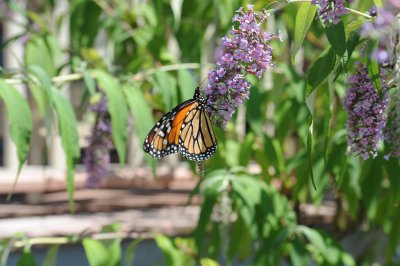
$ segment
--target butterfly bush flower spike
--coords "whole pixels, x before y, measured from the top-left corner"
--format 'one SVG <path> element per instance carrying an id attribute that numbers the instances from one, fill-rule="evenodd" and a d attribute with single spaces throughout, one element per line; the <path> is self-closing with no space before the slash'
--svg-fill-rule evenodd
<path id="1" fill-rule="evenodd" d="M 216 64 L 216 68 L 211 70 L 208 75 L 209 82 L 205 91 L 208 97 L 209 113 L 216 124 L 224 128 L 226 124 L 231 118 L 236 108 L 244 103 L 249 98 L 251 83 L 245 78 L 248 73 L 256 76 L 260 79 L 265 71 L 274 67 L 272 59 L 272 48 L 269 43 L 272 39 L 281 39 L 281 37 L 261 30 L 262 23 L 267 20 L 269 15 L 266 11 L 260 12 L 253 11 L 253 5 L 248 5 L 245 12 L 242 7 L 238 10 L 232 20 L 233 26 L 229 36 L 222 37 L 220 52 L 221 52 Z"/>
<path id="2" fill-rule="evenodd" d="M 318 15 L 325 25 L 333 24 L 337 24 L 341 21 L 341 17 L 346 14 L 350 13 L 349 12 L 345 7 L 345 1 L 343 0 L 312 0 L 311 3 L 318 6 Z M 349 3 L 353 3 L 353 0 L 350 0 Z"/>
<path id="3" fill-rule="evenodd" d="M 376 91 L 364 65 L 359 64 L 355 74 L 350 76 L 346 83 L 346 93 L 344 101 L 344 107 L 348 115 L 347 125 L 346 125 L 348 133 L 347 138 L 348 145 L 351 151 L 365 160 L 372 157 L 372 158 L 376 157 L 379 144 L 383 137 L 383 131 L 386 121 L 386 112 L 388 99 L 387 95 L 387 91 L 384 85 L 382 87 L 382 96 Z"/>
<path id="4" fill-rule="evenodd" d="M 84 163 L 88 176 L 86 182 L 86 186 L 90 188 L 94 188 L 98 187 L 102 178 L 106 177 L 107 173 L 107 167 L 110 162 L 109 150 L 113 148 L 111 136 L 112 129 L 111 124 L 111 120 L 108 111 L 108 106 L 106 98 L 103 96 L 101 100 L 92 107 L 92 111 L 97 114 L 97 118 L 91 134 L 87 138 L 89 144 L 86 151 L 84 159 Z"/>

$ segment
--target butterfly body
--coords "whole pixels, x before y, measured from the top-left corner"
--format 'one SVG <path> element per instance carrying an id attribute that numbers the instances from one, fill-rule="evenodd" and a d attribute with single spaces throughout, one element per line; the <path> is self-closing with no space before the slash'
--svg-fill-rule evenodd
<path id="1" fill-rule="evenodd" d="M 180 104 L 164 115 L 150 131 L 145 140 L 143 145 L 144 151 L 148 153 L 155 158 L 160 158 L 173 153 L 180 153 L 189 160 L 198 161 L 203 161 L 208 159 L 215 153 L 217 146 L 216 138 L 213 130 L 207 110 L 207 98 L 201 95 L 199 88 L 197 87 L 193 98 Z"/>

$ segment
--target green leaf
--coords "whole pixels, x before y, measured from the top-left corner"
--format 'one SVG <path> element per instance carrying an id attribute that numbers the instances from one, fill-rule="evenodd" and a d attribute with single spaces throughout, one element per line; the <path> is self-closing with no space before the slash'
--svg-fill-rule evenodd
<path id="1" fill-rule="evenodd" d="M 200 265 L 203 266 L 219 266 L 220 264 L 216 261 L 212 259 L 208 258 L 201 258 L 200 261 Z"/>
<path id="2" fill-rule="evenodd" d="M 116 239 L 112 240 L 108 247 L 107 247 L 101 242 L 97 240 L 89 238 L 85 238 L 82 242 L 87 258 L 89 262 L 90 266 L 117 266 L 121 265 L 121 251 L 120 240 Z"/>
<path id="3" fill-rule="evenodd" d="M 0 239 L 0 266 L 6 266 L 9 254 L 12 247 L 12 243 L 11 238 L 4 238 Z"/>
<path id="4" fill-rule="evenodd" d="M 118 239 L 114 239 L 110 245 L 108 246 L 107 253 L 107 266 L 120 266 L 121 264 L 121 249 L 120 240 Z"/>
<path id="5" fill-rule="evenodd" d="M 96 85 L 94 80 L 90 74 L 91 73 L 87 71 L 85 72 L 84 73 L 84 80 L 85 86 L 91 96 L 92 96 L 96 93 L 95 88 Z"/>
<path id="6" fill-rule="evenodd" d="M 366 19 L 364 18 L 359 18 L 347 24 L 345 29 L 346 37 L 349 37 L 350 34 L 356 31 L 365 23 Z"/>
<path id="7" fill-rule="evenodd" d="M 17 266 L 36 266 L 36 262 L 35 259 L 30 250 L 25 249 L 23 252 L 23 253 L 19 258 L 17 262 Z"/>
<path id="8" fill-rule="evenodd" d="M 125 266 L 129 266 L 133 265 L 135 252 L 136 248 L 138 245 L 142 240 L 143 239 L 136 239 L 132 241 L 131 241 L 128 245 L 125 251 Z"/>
<path id="9" fill-rule="evenodd" d="M 315 107 L 315 104 L 316 90 L 314 90 L 307 96 L 306 100 L 306 104 L 309 110 L 311 116 L 309 130 L 308 128 L 307 141 L 307 154 L 309 169 L 309 171 L 314 189 L 316 189 L 315 180 L 314 182 L 313 161 L 313 148 L 314 128 Z"/>
<path id="10" fill-rule="evenodd" d="M 79 51 L 82 48 L 92 47 L 96 38 L 97 34 L 102 23 L 101 23 L 100 19 L 101 9 L 99 5 L 92 1 L 78 0 L 72 3 L 70 7 L 71 12 L 70 25 L 71 43 L 72 49 Z"/>
<path id="11" fill-rule="evenodd" d="M 52 245 L 49 249 L 45 258 L 42 264 L 42 266 L 56 266 L 57 264 L 57 256 L 60 246 L 58 245 Z"/>
<path id="12" fill-rule="evenodd" d="M 311 244 L 310 250 L 313 254 L 315 258 L 319 258 L 318 262 L 322 265 L 355 265 L 354 260 L 345 252 L 339 246 L 334 239 L 333 239 L 324 232 L 313 229 L 306 226 L 297 226 L 297 229 L 305 235 Z M 349 264 L 344 264 L 345 261 Z"/>
<path id="13" fill-rule="evenodd" d="M 87 258 L 90 266 L 108 266 L 107 264 L 108 258 L 108 254 L 106 249 L 104 245 L 99 241 L 94 239 L 86 238 L 85 238 L 82 242 L 85 252 Z"/>
<path id="14" fill-rule="evenodd" d="M 32 65 L 28 67 L 28 72 L 32 74 L 38 79 L 47 95 L 47 101 L 51 101 L 51 89 L 52 83 L 49 75 L 48 74 L 41 66 L 37 65 Z"/>
<path id="15" fill-rule="evenodd" d="M 255 141 L 255 135 L 251 133 L 250 133 L 248 134 L 247 134 L 240 148 L 239 164 L 243 166 L 247 166 L 249 164 L 251 157 L 253 149 L 253 144 Z"/>
<path id="16" fill-rule="evenodd" d="M 380 68 L 378 62 L 375 60 L 371 59 L 371 55 L 373 51 L 378 45 L 378 41 L 374 40 L 369 40 L 367 49 L 366 54 L 368 55 L 367 64 L 367 69 L 369 76 L 374 84 L 378 92 L 381 92 L 382 90 L 380 75 Z"/>
<path id="17" fill-rule="evenodd" d="M 154 122 L 151 108 L 148 105 L 142 92 L 139 87 L 134 83 L 132 81 L 130 85 L 123 85 L 122 88 L 127 102 L 134 119 L 134 129 L 140 141 L 144 141 L 148 133 L 153 126 Z M 146 160 L 152 169 L 155 170 L 156 162 L 154 159 L 148 156 L 144 156 Z"/>
<path id="18" fill-rule="evenodd" d="M 100 88 L 105 92 L 108 102 L 109 110 L 111 118 L 112 128 L 112 133 L 113 141 L 117 151 L 119 159 L 121 165 L 124 165 L 126 160 L 126 146 L 128 126 L 128 110 L 125 98 L 119 83 L 116 79 L 109 74 L 103 71 L 99 70 L 94 70 L 93 75 L 97 80 Z"/>
<path id="19" fill-rule="evenodd" d="M 9 132 L 11 139 L 16 146 L 17 152 L 18 164 L 18 168 L 16 176 L 12 190 L 9 195 L 8 199 L 10 198 L 14 190 L 21 170 L 23 165 L 27 158 L 29 150 L 29 145 L 31 137 L 32 129 L 32 117 L 30 109 L 28 104 L 26 100 L 18 90 L 14 87 L 6 83 L 0 79 L 0 97 L 4 101 L 7 111 L 7 117 L 9 125 Z"/>
<path id="20" fill-rule="evenodd" d="M 381 0 L 374 0 L 374 5 L 375 3 L 376 7 L 381 8 L 383 7 L 383 1 Z"/>
<path id="21" fill-rule="evenodd" d="M 295 57 L 301 46 L 303 42 L 307 32 L 309 29 L 314 19 L 315 14 L 317 9 L 317 5 L 313 5 L 309 2 L 301 4 L 296 16 L 295 25 L 294 39 L 294 43 L 291 57 L 292 63 L 294 63 Z"/>
<path id="22" fill-rule="evenodd" d="M 290 262 L 291 260 L 291 265 L 295 266 L 310 265 L 310 263 L 306 249 L 304 243 L 301 242 L 298 237 L 295 237 L 291 243 L 291 248 L 289 252 Z"/>
<path id="23" fill-rule="evenodd" d="M 69 203 L 71 212 L 74 212 L 74 179 L 75 165 L 80 156 L 79 137 L 78 138 L 77 125 L 76 118 L 72 107 L 70 102 L 60 91 L 53 87 L 52 89 L 53 101 L 57 116 L 58 126 L 64 152 L 65 153 L 67 169 L 67 187 L 69 198 Z"/>
<path id="24" fill-rule="evenodd" d="M 26 43 L 24 62 L 25 60 L 25 66 L 29 67 L 33 65 L 39 66 L 51 77 L 56 74 L 56 67 L 54 61 L 60 52 L 57 42 L 53 35 L 49 34 L 43 35 L 33 35 L 29 40 L 27 44 Z"/>
<path id="25" fill-rule="evenodd" d="M 32 74 L 36 78 L 37 78 L 40 83 L 40 85 L 35 81 L 29 81 L 29 87 L 34 98 L 39 111 L 42 117 L 51 118 L 51 113 L 50 111 L 52 99 L 51 89 L 52 83 L 50 78 L 45 70 L 41 67 L 37 65 L 33 65 L 28 67 L 28 73 Z"/>
<path id="26" fill-rule="evenodd" d="M 193 96 L 194 89 L 196 86 L 193 79 L 193 76 L 190 71 L 189 71 L 185 69 L 180 69 L 178 72 L 178 81 L 180 92 L 181 98 L 183 101 L 192 98 Z"/>
<path id="27" fill-rule="evenodd" d="M 359 43 L 360 38 L 360 34 L 359 36 L 358 32 L 354 32 L 350 33 L 350 34 L 348 38 L 347 45 L 348 60 L 350 60 L 351 57 L 354 50 Z"/>
<path id="28" fill-rule="evenodd" d="M 154 84 L 163 97 L 165 106 L 167 110 L 169 110 L 173 108 L 173 107 L 177 105 L 177 98 L 176 81 L 167 73 L 163 71 L 157 71 L 154 76 L 155 76 Z"/>
<path id="29" fill-rule="evenodd" d="M 155 238 L 157 245 L 163 253 L 165 261 L 165 265 L 184 266 L 184 260 L 182 252 L 179 251 L 174 245 L 172 240 L 165 236 L 161 235 L 157 235 Z"/>
<path id="30" fill-rule="evenodd" d="M 331 46 L 338 56 L 342 57 L 346 51 L 346 38 L 344 25 L 342 21 L 341 21 L 337 24 L 330 24 L 329 26 L 325 27 L 325 32 L 329 42 Z"/>
<path id="31" fill-rule="evenodd" d="M 309 93 L 319 86 L 327 77 L 333 70 L 335 65 L 336 56 L 334 51 L 332 47 L 328 47 L 320 54 L 316 60 L 312 65 L 308 73 L 308 82 L 311 86 L 311 90 L 308 90 L 308 94 Z"/>
<path id="32" fill-rule="evenodd" d="M 175 25 L 174 23 L 175 30 L 176 29 L 178 29 L 180 24 L 182 8 L 183 0 L 170 0 L 170 3 L 174 18 Z"/>
<path id="33" fill-rule="evenodd" d="M 195 234 L 196 240 L 200 255 L 206 251 L 204 250 L 203 249 L 203 241 L 205 236 L 206 230 L 206 228 L 208 224 L 211 220 L 211 216 L 213 208 L 217 201 L 218 196 L 217 191 L 216 189 L 212 191 L 211 190 L 207 190 L 211 192 L 206 193 L 206 194 L 201 205 L 201 209 L 197 225 L 195 230 Z"/>

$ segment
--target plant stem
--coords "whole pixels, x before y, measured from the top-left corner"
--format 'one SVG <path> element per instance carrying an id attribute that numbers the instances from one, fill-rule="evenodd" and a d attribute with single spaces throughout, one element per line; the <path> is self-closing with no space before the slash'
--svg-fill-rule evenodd
<path id="1" fill-rule="evenodd" d="M 373 17 L 371 16 L 356 10 L 349 8 L 346 7 L 346 11 L 347 10 L 351 13 L 361 16 L 362 16 L 368 19 L 372 19 Z"/>

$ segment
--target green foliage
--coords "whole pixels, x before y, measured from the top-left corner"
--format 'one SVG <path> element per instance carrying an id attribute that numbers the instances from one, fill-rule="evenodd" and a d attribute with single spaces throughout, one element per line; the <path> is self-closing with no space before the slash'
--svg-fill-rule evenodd
<path id="1" fill-rule="evenodd" d="M 126 100 L 133 117 L 136 124 L 134 128 L 140 140 L 144 139 L 154 124 L 154 121 L 152 115 L 151 110 L 147 104 L 144 96 L 142 92 L 136 83 L 132 82 L 129 85 L 127 84 L 122 87 Z M 145 156 L 148 163 L 154 170 L 155 166 L 155 162 L 152 158 Z M 142 119 L 142 117 L 149 117 L 149 119 Z"/>
<path id="2" fill-rule="evenodd" d="M 64 151 L 66 157 L 67 175 L 67 186 L 69 197 L 69 203 L 71 212 L 75 211 L 74 210 L 74 175 L 75 165 L 80 156 L 79 140 L 78 136 L 76 118 L 72 107 L 70 103 L 66 97 L 59 91 L 53 87 L 52 90 L 52 96 L 55 110 L 57 114 L 58 126 Z"/>
<path id="3" fill-rule="evenodd" d="M 341 23 L 331 25 L 325 28 L 325 32 L 328 39 L 333 49 L 339 57 L 343 56 L 346 51 L 346 39 L 344 26 L 343 22 L 339 22 Z"/>
<path id="4" fill-rule="evenodd" d="M 29 145 L 32 131 L 32 117 L 30 109 L 28 104 L 26 100 L 16 88 L 6 83 L 0 79 L 0 97 L 4 102 L 6 107 L 7 113 L 7 117 L 9 125 L 9 134 L 11 138 L 17 149 L 18 168 L 15 181 L 12 190 L 9 195 L 9 198 L 13 192 L 23 165 L 27 158 L 29 149 Z"/>
<path id="5" fill-rule="evenodd" d="M 110 245 L 105 246 L 101 241 L 89 238 L 85 238 L 82 243 L 90 266 L 115 266 L 120 265 L 121 261 L 121 254 L 120 241 L 116 239 L 116 240 L 112 241 Z"/>
<path id="6" fill-rule="evenodd" d="M 306 3 L 301 3 L 296 16 L 294 36 L 294 43 L 291 56 L 293 63 L 295 57 L 301 46 L 304 40 L 305 36 L 309 29 L 314 19 L 315 14 L 317 10 L 317 7 L 308 2 Z"/>
<path id="7" fill-rule="evenodd" d="M 125 263 L 125 266 L 130 266 L 133 264 L 135 251 L 136 248 L 141 241 L 141 239 L 134 239 L 136 240 L 132 240 L 127 247 L 125 252 L 126 252 L 124 259 Z"/>
<path id="8" fill-rule="evenodd" d="M 54 245 L 50 247 L 42 264 L 42 266 L 56 266 L 57 264 L 57 257 L 59 250 L 60 246 L 58 245 Z"/>
<path id="9" fill-rule="evenodd" d="M 23 253 L 22 254 L 19 258 L 17 262 L 17 266 L 35 266 L 37 265 L 33 256 L 30 249 L 24 249 Z"/>
<path id="10" fill-rule="evenodd" d="M 117 80 L 107 73 L 102 71 L 94 71 L 93 73 L 94 77 L 98 80 L 98 84 L 100 88 L 104 91 L 108 102 L 112 125 L 112 135 L 115 147 L 116 147 L 121 165 L 124 165 L 126 160 L 126 143 L 127 139 L 128 119 L 128 110 L 122 90 L 119 81 Z"/>

